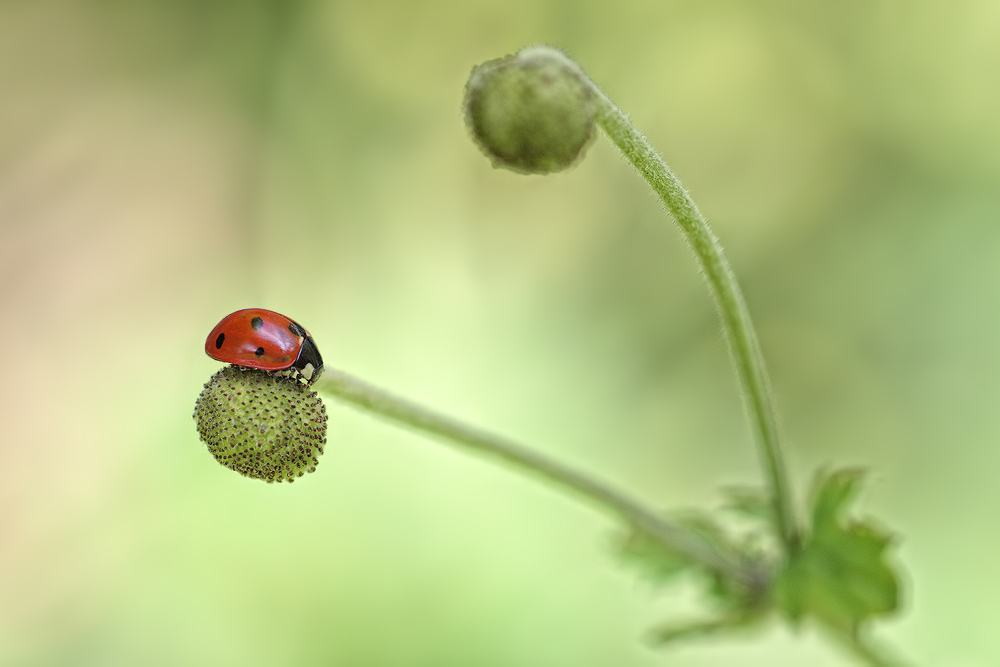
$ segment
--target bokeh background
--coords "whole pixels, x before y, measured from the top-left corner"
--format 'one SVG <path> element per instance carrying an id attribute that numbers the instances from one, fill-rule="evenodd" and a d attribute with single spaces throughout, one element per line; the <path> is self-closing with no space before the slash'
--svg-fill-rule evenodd
<path id="1" fill-rule="evenodd" d="M 774 377 L 792 471 L 801 496 L 818 465 L 858 463 L 875 471 L 861 508 L 901 534 L 895 557 L 906 569 L 904 610 L 878 633 L 924 665 L 1000 665 L 997 554 L 1000 544 L 1000 344 L 1000 5 L 989 0 L 838 2 L 695 0 L 346 1 L 8 0 L 0 3 L 0 434 L 0 663 L 7 665 L 575 665 L 852 665 L 808 628 L 797 634 L 775 624 L 761 633 L 651 651 L 640 639 L 652 625 L 696 610 L 689 585 L 659 594 L 616 561 L 608 518 L 538 482 L 329 401 L 330 443 L 317 472 L 292 485 L 265 485 L 217 466 L 198 439 L 190 414 L 203 382 L 219 366 L 203 354 L 203 337 L 225 313 L 251 305 L 279 309 L 311 329 L 328 363 L 591 470 L 666 508 L 713 505 L 721 485 L 758 482 L 758 468 L 717 320 L 688 250 L 648 189 L 602 137 L 575 170 L 549 178 L 495 171 L 467 138 L 459 105 L 472 65 L 539 41 L 555 44 L 577 58 L 663 152 L 715 226 L 744 285 Z"/>

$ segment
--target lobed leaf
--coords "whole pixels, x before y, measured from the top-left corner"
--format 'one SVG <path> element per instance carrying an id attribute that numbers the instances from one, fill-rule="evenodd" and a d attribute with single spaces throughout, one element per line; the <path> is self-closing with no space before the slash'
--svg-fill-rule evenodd
<path id="1" fill-rule="evenodd" d="M 874 524 L 845 518 L 847 506 L 860 487 L 864 472 L 855 468 L 819 474 L 814 495 L 811 530 L 801 549 L 779 575 L 775 589 L 775 602 L 793 622 L 811 615 L 843 631 L 853 633 L 865 621 L 894 612 L 898 608 L 899 588 L 898 577 L 886 559 L 887 548 L 892 544 L 892 536 Z"/>

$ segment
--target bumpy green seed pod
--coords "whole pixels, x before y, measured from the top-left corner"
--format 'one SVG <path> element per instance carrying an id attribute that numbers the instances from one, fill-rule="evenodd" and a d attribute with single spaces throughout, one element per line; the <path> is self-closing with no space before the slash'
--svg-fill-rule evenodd
<path id="1" fill-rule="evenodd" d="M 595 93 L 579 67 L 561 52 L 547 45 L 526 48 L 516 54 L 487 62 L 473 69 L 466 87 L 465 116 L 475 141 L 496 166 L 523 173 L 548 173 L 565 169 L 577 161 L 595 134 Z"/>
<path id="2" fill-rule="evenodd" d="M 197 399 L 194 415 L 200 436 L 219 463 L 244 475 L 272 482 L 292 481 L 308 472 L 314 472 L 326 441 L 327 415 L 320 397 L 301 382 L 262 371 L 229 366 L 213 375 Z"/>

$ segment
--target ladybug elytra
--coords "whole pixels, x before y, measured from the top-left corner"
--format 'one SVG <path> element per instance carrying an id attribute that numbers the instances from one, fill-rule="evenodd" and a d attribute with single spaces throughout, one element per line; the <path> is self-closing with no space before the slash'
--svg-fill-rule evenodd
<path id="1" fill-rule="evenodd" d="M 205 343 L 205 352 L 214 359 L 244 367 L 274 372 L 281 371 L 293 371 L 312 384 L 320 375 L 323 369 L 323 362 L 315 342 L 307 330 L 291 319 L 274 311 L 256 308 L 235 311 L 224 318 L 213 328 Z"/>

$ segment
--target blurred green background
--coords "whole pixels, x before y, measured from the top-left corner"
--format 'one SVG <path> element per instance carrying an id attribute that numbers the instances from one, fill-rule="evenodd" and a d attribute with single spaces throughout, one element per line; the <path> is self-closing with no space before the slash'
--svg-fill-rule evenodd
<path id="1" fill-rule="evenodd" d="M 840 2 L 697 0 L 410 2 L 8 0 L 0 3 L 0 338 L 4 379 L 0 391 L 0 665 L 679 665 L 852 665 L 807 628 L 798 635 L 776 624 L 763 633 L 651 651 L 640 640 L 652 624 L 693 611 L 687 586 L 658 595 L 615 561 L 611 547 L 614 525 L 586 505 L 509 471 L 330 402 L 330 443 L 317 472 L 293 485 L 266 485 L 221 468 L 198 440 L 190 414 L 201 385 L 219 365 L 203 355 L 203 337 L 223 315 L 248 305 L 279 309 L 312 330 L 328 363 L 598 473 L 665 507 L 712 505 L 721 485 L 760 479 L 732 372 L 709 298 L 682 239 L 644 184 L 601 137 L 578 168 L 554 177 L 524 177 L 494 170 L 466 136 L 459 103 L 470 67 L 534 42 L 553 43 L 573 55 L 662 151 L 716 228 L 743 283 L 773 374 L 797 490 L 802 496 L 814 469 L 825 463 L 869 465 L 876 472 L 862 507 L 902 535 L 896 556 L 907 570 L 903 613 L 879 632 L 924 665 L 1000 665 L 997 600 L 1000 326 L 1000 5 L 989 0 Z"/>

